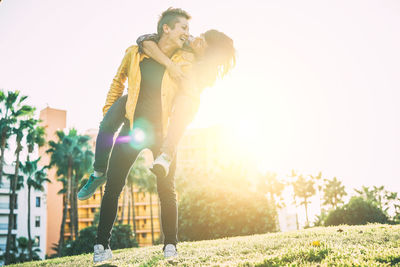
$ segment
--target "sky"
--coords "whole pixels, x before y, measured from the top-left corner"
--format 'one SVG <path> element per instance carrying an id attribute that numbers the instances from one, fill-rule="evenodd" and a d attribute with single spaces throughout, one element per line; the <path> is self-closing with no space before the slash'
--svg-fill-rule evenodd
<path id="1" fill-rule="evenodd" d="M 275 172 L 284 177 L 293 169 L 306 175 L 322 172 L 324 178 L 338 177 L 348 189 L 376 185 L 385 185 L 389 190 L 400 192 L 400 128 L 399 123 L 400 101 L 400 1 L 390 1 L 261 1 L 257 0 L 237 1 L 232 0 L 174 1 L 157 0 L 139 1 L 108 1 L 2 0 L 0 6 L 0 88 L 6 90 L 19 90 L 29 97 L 28 102 L 41 110 L 47 106 L 67 110 L 67 127 L 75 127 L 82 132 L 90 128 L 97 128 L 102 116 L 102 110 L 109 87 L 127 47 L 133 44 L 139 35 L 156 31 L 158 16 L 170 6 L 183 8 L 191 14 L 190 34 L 197 35 L 212 28 L 222 31 L 233 39 L 237 53 L 237 66 L 227 77 L 203 93 L 200 109 L 191 127 L 205 127 L 217 124 L 225 125 L 240 138 L 237 153 L 253 153 L 261 170 Z"/>

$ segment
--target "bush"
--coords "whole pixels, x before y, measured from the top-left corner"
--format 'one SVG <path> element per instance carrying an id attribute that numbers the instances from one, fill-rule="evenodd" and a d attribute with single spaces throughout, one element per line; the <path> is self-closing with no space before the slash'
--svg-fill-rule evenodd
<path id="1" fill-rule="evenodd" d="M 97 226 L 91 226 L 81 230 L 77 239 L 73 241 L 68 241 L 65 246 L 62 254 L 65 256 L 76 255 L 93 252 L 93 246 L 95 245 L 97 230 Z M 132 238 L 132 233 L 130 225 L 115 225 L 113 228 L 110 244 L 111 249 L 116 249 L 134 247 L 138 247 L 138 244 L 135 238 Z"/>
<path id="2" fill-rule="evenodd" d="M 388 217 L 384 212 L 371 202 L 367 201 L 360 197 L 353 197 L 347 204 L 340 208 L 330 211 L 327 218 L 325 222 L 325 226 L 344 224 L 353 225 L 361 225 L 369 223 L 388 223 Z"/>
<path id="3" fill-rule="evenodd" d="M 186 241 L 213 239 L 225 237 L 256 234 L 276 231 L 276 209 L 264 196 L 251 190 L 251 186 L 247 183 L 245 178 L 237 177 L 221 176 L 225 173 L 216 177 L 209 177 L 206 175 L 199 177 L 191 176 L 189 182 L 184 185 L 179 196 L 179 240 Z"/>

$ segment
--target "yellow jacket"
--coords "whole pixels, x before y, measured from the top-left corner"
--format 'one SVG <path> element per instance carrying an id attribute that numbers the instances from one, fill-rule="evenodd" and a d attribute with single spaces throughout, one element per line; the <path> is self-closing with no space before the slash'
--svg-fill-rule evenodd
<path id="1" fill-rule="evenodd" d="M 125 116 L 130 122 L 131 130 L 133 126 L 133 121 L 137 100 L 139 95 L 141 79 L 140 67 L 139 64 L 147 55 L 139 53 L 138 46 L 135 45 L 128 48 L 115 76 L 108 92 L 105 105 L 103 108 L 103 115 L 105 115 L 110 107 L 118 98 L 122 96 L 124 89 L 124 83 L 128 77 L 128 96 L 126 106 L 126 112 Z M 162 79 L 161 90 L 162 122 L 163 135 L 166 134 L 168 127 L 168 121 L 172 110 L 174 97 L 179 92 L 179 86 L 172 79 L 166 70 Z M 194 55 L 186 51 L 179 50 L 172 56 L 171 60 L 177 63 L 190 63 L 182 70 L 185 72 L 189 71 L 191 64 L 194 60 Z"/>

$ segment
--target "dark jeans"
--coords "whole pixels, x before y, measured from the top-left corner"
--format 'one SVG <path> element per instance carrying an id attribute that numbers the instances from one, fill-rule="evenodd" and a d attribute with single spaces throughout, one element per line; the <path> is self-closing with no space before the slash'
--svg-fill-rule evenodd
<path id="1" fill-rule="evenodd" d="M 94 170 L 104 173 L 106 172 L 110 153 L 113 146 L 113 139 L 115 134 L 120 127 L 125 121 L 125 107 L 127 99 L 127 95 L 124 95 L 117 100 L 110 108 L 104 117 L 100 125 L 98 134 L 96 140 L 94 168 Z"/>
<path id="2" fill-rule="evenodd" d="M 140 151 L 132 147 L 129 141 L 129 122 L 126 121 L 117 138 L 113 148 L 109 162 L 109 167 L 107 173 L 107 181 L 104 194 L 101 205 L 100 218 L 97 234 L 97 244 L 102 244 L 105 248 L 109 245 L 112 227 L 117 215 L 118 203 L 118 199 L 123 188 L 130 169 Z M 172 162 L 168 176 L 161 179 L 157 178 L 157 189 L 160 200 L 161 210 L 161 220 L 163 232 L 165 237 L 164 244 L 177 244 L 177 204 L 174 177 L 176 165 L 176 157 Z M 161 133 L 158 132 L 155 145 L 149 148 L 154 154 L 159 150 L 161 143 Z"/>

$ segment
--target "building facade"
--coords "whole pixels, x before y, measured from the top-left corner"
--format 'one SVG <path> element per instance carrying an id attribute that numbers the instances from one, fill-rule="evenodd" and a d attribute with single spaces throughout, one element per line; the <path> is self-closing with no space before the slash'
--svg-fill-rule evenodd
<path id="1" fill-rule="evenodd" d="M 44 260 L 46 253 L 46 224 L 47 220 L 46 207 L 46 193 L 44 190 L 43 192 L 31 189 L 31 217 L 30 221 L 31 227 L 31 237 L 34 242 L 34 248 L 38 248 L 41 250 L 37 254 Z M 6 245 L 8 226 L 8 220 L 10 212 L 9 206 L 10 204 L 10 182 L 7 178 L 7 175 L 11 175 L 15 173 L 15 166 L 9 165 L 3 165 L 3 175 L 2 184 L 0 187 L 0 254 L 4 253 L 6 249 Z M 26 177 L 24 177 L 24 185 L 21 189 L 17 191 L 17 199 L 16 206 L 14 210 L 14 225 L 12 231 L 12 235 L 14 240 L 20 237 L 24 237 L 28 238 L 28 189 L 26 183 Z"/>

